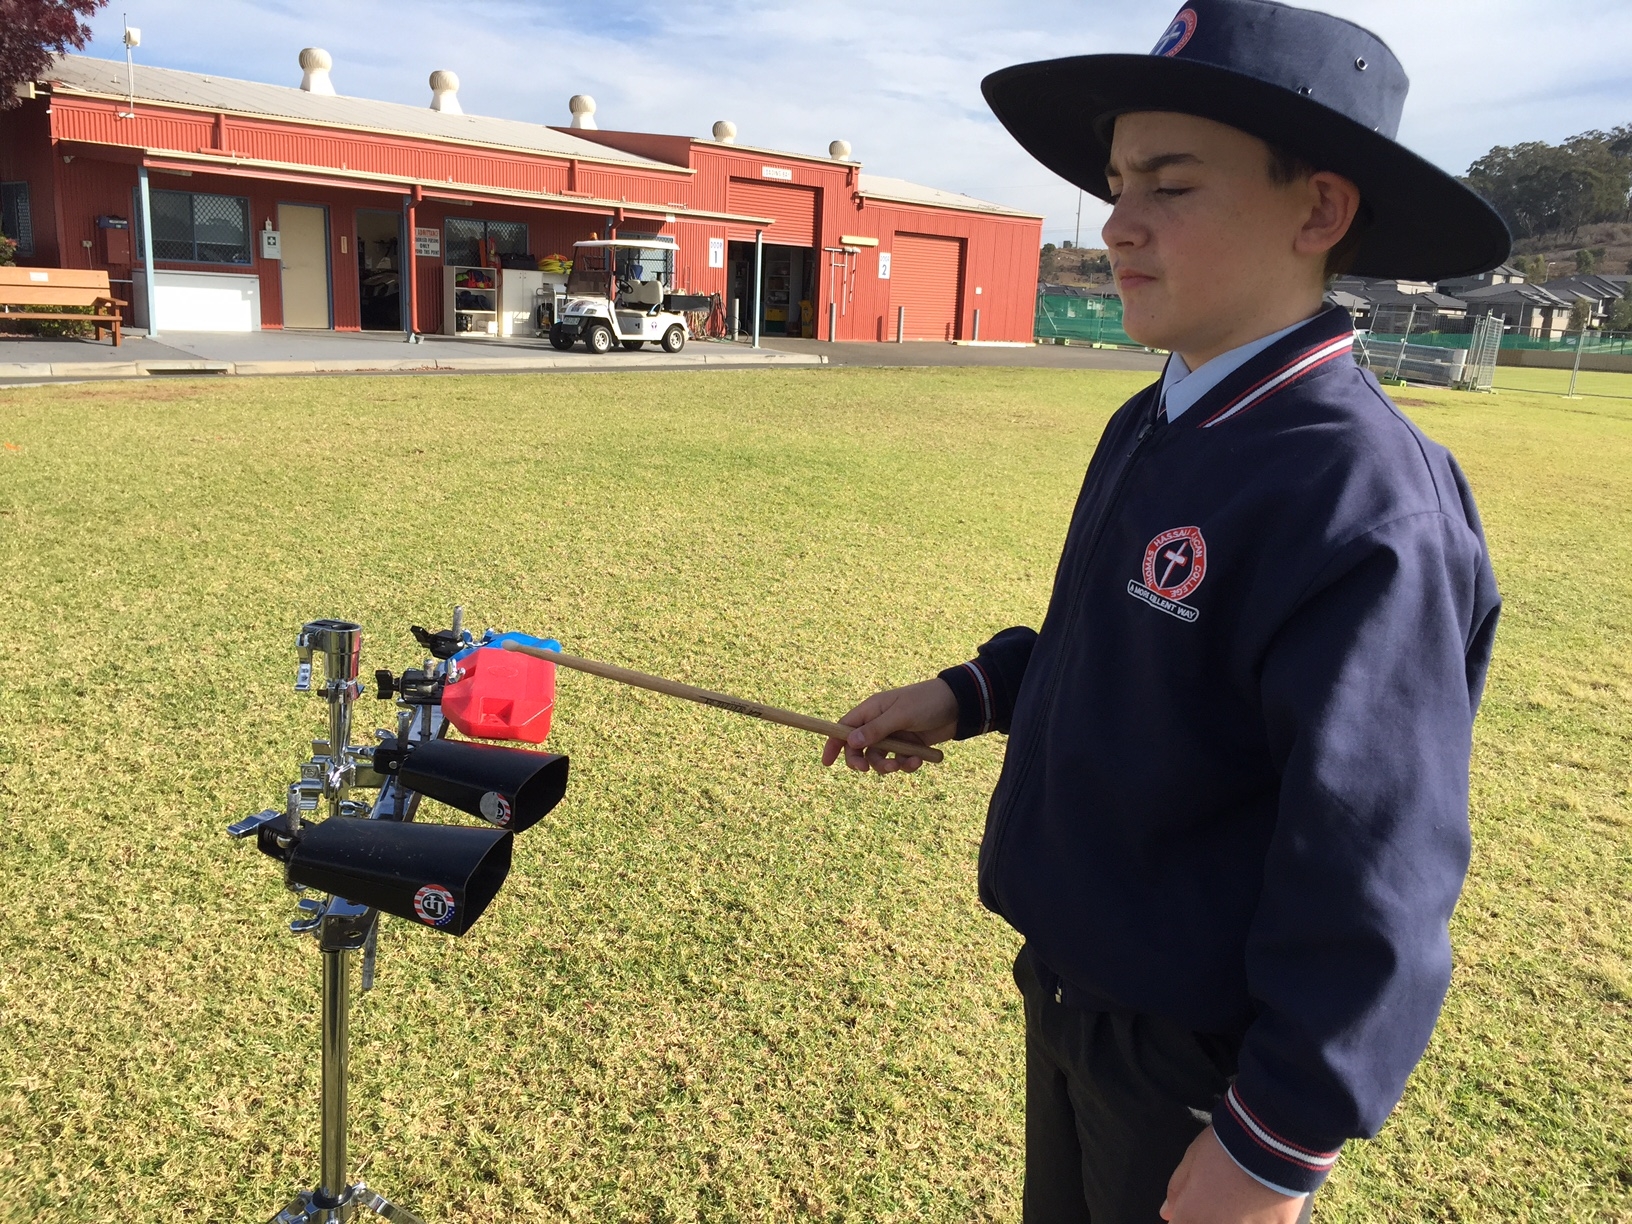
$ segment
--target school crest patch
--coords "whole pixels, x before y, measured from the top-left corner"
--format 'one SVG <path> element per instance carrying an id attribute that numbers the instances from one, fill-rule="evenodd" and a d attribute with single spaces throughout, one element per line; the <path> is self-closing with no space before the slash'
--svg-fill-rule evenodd
<path id="1" fill-rule="evenodd" d="M 1197 28 L 1198 18 L 1194 10 L 1187 7 L 1179 12 L 1151 51 L 1151 55 L 1174 57 L 1191 40 Z"/>
<path id="2" fill-rule="evenodd" d="M 1207 562 L 1206 542 L 1199 528 L 1191 525 L 1167 530 L 1157 535 L 1146 548 L 1142 563 L 1140 580 L 1129 580 L 1128 593 L 1155 608 L 1186 622 L 1194 622 L 1199 616 L 1198 610 L 1182 601 L 1196 590 L 1205 578 Z"/>

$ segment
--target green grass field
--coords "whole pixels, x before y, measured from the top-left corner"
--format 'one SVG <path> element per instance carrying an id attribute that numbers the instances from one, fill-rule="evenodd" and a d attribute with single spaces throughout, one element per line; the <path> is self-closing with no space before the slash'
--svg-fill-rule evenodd
<path id="1" fill-rule="evenodd" d="M 1494 385 L 1498 394 L 1514 391 L 1533 392 L 1562 396 L 1568 394 L 1572 370 L 1561 369 L 1499 366 L 1496 371 Z M 1615 372 L 1584 370 L 1577 373 L 1576 393 L 1579 397 L 1632 399 L 1632 374 Z"/>
<path id="2" fill-rule="evenodd" d="M 1149 377 L 1084 371 L 819 371 L 562 377 L 196 381 L 0 391 L 0 863 L 0 1219 L 46 1221 L 263 1219 L 317 1174 L 317 952 L 282 929 L 294 911 L 273 863 L 223 835 L 226 822 L 279 801 L 322 708 L 292 691 L 294 629 L 317 615 L 361 620 L 367 668 L 417 663 L 406 626 L 443 623 L 459 601 L 472 623 L 558 634 L 571 650 L 834 716 L 874 687 L 929 675 L 999 627 L 1040 617 L 1071 501 L 1106 414 Z M 1021 1018 L 1007 968 L 1018 938 L 975 900 L 974 854 L 1002 740 L 954 745 L 944 766 L 886 780 L 820 770 L 813 737 L 565 674 L 551 746 L 574 756 L 568 801 L 521 839 L 507 890 L 462 942 L 387 922 L 379 985 L 354 1012 L 353 1153 L 366 1178 L 433 1221 L 1017 1220 L 1021 1168 Z M 1455 922 L 1457 974 L 1440 1029 L 1401 1106 L 1377 1142 L 1351 1145 L 1316 1209 L 1318 1221 L 1629 1221 L 1632 1210 L 1632 404 L 1513 393 L 1484 397 L 1409 391 L 1407 410 L 1460 455 L 1480 498 L 1507 604 L 1475 752 L 1473 876 Z"/>

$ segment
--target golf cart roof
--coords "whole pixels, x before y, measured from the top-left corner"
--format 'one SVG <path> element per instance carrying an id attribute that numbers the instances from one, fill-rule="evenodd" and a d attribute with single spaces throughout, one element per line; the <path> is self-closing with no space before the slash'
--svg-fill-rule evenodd
<path id="1" fill-rule="evenodd" d="M 670 236 L 648 236 L 643 238 L 580 241 L 573 244 L 574 248 L 645 249 L 661 249 L 678 250 L 677 240 Z"/>

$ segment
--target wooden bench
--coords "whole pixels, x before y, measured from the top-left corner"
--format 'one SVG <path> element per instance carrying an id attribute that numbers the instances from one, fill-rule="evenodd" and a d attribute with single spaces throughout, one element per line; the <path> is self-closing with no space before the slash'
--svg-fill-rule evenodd
<path id="1" fill-rule="evenodd" d="M 104 270 L 91 270 L 0 266 L 0 321 L 33 320 L 54 320 L 88 322 L 94 324 L 96 340 L 100 340 L 105 330 L 111 331 L 113 346 L 120 345 L 122 319 L 119 308 L 127 306 L 127 302 L 112 296 L 108 273 Z M 93 311 L 89 315 L 56 311 L 16 311 L 11 308 L 20 306 L 37 307 L 89 307 Z"/>

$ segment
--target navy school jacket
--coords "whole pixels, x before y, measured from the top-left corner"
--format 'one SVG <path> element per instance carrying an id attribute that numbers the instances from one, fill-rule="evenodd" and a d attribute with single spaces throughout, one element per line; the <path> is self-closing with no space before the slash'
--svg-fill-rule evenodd
<path id="1" fill-rule="evenodd" d="M 999 632 L 971 662 L 941 673 L 960 699 L 959 738 L 996 729 L 1011 736 L 980 852 L 981 899 L 1018 930 L 1070 1000 L 1167 1017 L 1196 1031 L 1240 1037 L 1239 1077 L 1213 1112 L 1216 1135 L 1244 1168 L 1281 1189 L 1309 1192 L 1325 1178 L 1346 1138 L 1374 1135 L 1397 1102 L 1434 1026 L 1452 971 L 1447 925 L 1467 871 L 1469 746 L 1500 604 L 1474 500 L 1455 460 L 1408 421 L 1352 358 L 1352 322 L 1333 307 L 1244 365 L 1173 423 L 1157 418 L 1158 383 L 1114 414 L 1092 460 L 1071 522 L 1043 628 Z"/>

